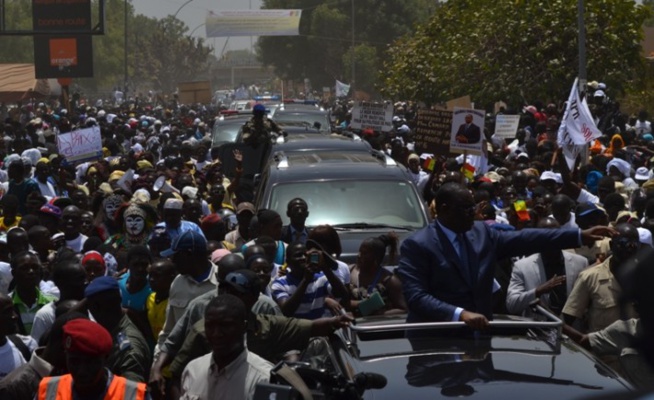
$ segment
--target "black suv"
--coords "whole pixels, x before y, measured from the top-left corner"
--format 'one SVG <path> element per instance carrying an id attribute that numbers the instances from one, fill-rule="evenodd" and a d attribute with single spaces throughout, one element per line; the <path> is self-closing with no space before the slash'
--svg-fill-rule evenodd
<path id="1" fill-rule="evenodd" d="M 628 394 L 634 388 L 599 359 L 560 333 L 564 322 L 543 308 L 537 305 L 534 312 L 544 321 L 508 316 L 495 316 L 487 331 L 472 336 L 461 322 L 406 323 L 404 315 L 378 316 L 359 319 L 349 328 L 342 329 L 329 337 L 317 337 L 312 339 L 297 361 L 286 363 L 288 367 L 294 370 L 316 399 L 358 400 L 363 399 L 388 400 L 403 399 L 420 400 L 470 396 L 475 399 L 527 399 L 532 400 L 608 398 L 605 394 L 613 394 L 615 399 L 633 398 Z M 256 399 L 281 398 L 301 398 L 295 388 L 299 388 L 278 371 L 285 363 L 281 363 L 271 371 L 271 384 L 258 384 Z"/>
<path id="2" fill-rule="evenodd" d="M 279 152 L 274 154 L 258 179 L 255 203 L 257 209 L 273 209 L 281 215 L 285 224 L 290 223 L 286 214 L 287 203 L 296 196 L 303 199 L 308 203 L 309 215 L 306 224 L 310 227 L 325 224 L 333 226 L 339 233 L 343 252 L 340 259 L 347 263 L 354 263 L 362 239 L 387 233 L 392 230 L 402 239 L 428 224 L 428 219 L 423 203 L 405 168 L 380 152 L 372 150 L 365 151 L 320 150 Z"/>

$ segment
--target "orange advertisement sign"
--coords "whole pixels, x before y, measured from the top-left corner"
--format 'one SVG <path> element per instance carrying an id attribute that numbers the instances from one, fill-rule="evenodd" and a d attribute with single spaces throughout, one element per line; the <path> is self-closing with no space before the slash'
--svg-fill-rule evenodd
<path id="1" fill-rule="evenodd" d="M 77 39 L 73 38 L 61 38 L 57 39 L 49 39 L 50 57 L 50 65 L 55 67 L 60 66 L 76 66 L 78 62 L 77 53 Z"/>

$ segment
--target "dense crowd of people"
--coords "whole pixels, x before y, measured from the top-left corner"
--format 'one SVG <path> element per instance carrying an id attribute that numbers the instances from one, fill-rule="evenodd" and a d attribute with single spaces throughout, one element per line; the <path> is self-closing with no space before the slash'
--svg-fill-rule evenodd
<path id="1" fill-rule="evenodd" d="M 588 156 L 569 169 L 555 141 L 562 107 L 536 103 L 516 110 L 502 108 L 499 112 L 522 115 L 516 138 L 507 141 L 493 136 L 495 114 L 488 114 L 483 132 L 483 155 L 453 156 L 416 153 L 414 136 L 418 103 L 396 103 L 391 133 L 365 129 L 356 133 L 407 170 L 434 220 L 400 245 L 394 232 L 362 241 L 355 265 L 340 261 L 341 245 L 337 231 L 329 225 L 305 226 L 311 207 L 302 197 L 288 202 L 286 226 L 276 210 L 257 210 L 240 184 L 244 161 L 241 151 L 233 151 L 234 173 L 227 177 L 210 139 L 215 113 L 202 106 L 157 105 L 136 102 L 92 107 L 76 102 L 69 111 L 57 103 L 32 103 L 0 108 L 4 123 L 0 151 L 3 160 L 0 175 L 0 399 L 135 399 L 158 398 L 223 399 L 252 398 L 257 382 L 267 381 L 274 363 L 295 357 L 316 336 L 326 336 L 364 316 L 408 313 L 407 321 L 463 321 L 472 330 L 484 330 L 495 312 L 533 317 L 530 305 L 535 299 L 564 319 L 568 336 L 605 358 L 623 376 L 639 387 L 651 387 L 654 371 L 631 345 L 642 331 L 637 307 L 625 301 L 616 273 L 642 249 L 653 246 L 654 218 L 654 135 L 646 112 L 627 116 L 606 96 L 606 88 L 596 82 L 589 91 L 592 113 L 604 135 L 591 144 Z M 56 135 L 92 126 L 100 127 L 103 155 L 98 159 L 72 163 L 59 154 Z M 253 120 L 245 124 L 253 146 L 262 142 L 260 133 L 280 130 L 262 117 L 263 107 L 257 106 Z M 331 105 L 340 130 L 349 130 L 352 102 Z M 473 177 L 461 171 L 465 163 L 475 167 Z"/>

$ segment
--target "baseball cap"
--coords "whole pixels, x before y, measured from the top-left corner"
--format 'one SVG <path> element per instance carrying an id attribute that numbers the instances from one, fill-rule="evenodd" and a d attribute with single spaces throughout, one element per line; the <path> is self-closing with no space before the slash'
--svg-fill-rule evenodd
<path id="1" fill-rule="evenodd" d="M 563 182 L 561 174 L 550 171 L 545 171 L 541 174 L 540 179 L 541 181 L 546 180 L 554 180 L 557 184 L 562 184 Z"/>
<path id="2" fill-rule="evenodd" d="M 265 113 L 266 111 L 265 106 L 262 104 L 257 104 L 252 108 L 253 113 Z"/>
<path id="3" fill-rule="evenodd" d="M 108 276 L 104 276 L 93 279 L 85 289 L 84 293 L 85 297 L 89 297 L 103 292 L 108 291 L 114 290 L 119 292 L 119 286 L 117 281 L 115 278 Z"/>
<path id="4" fill-rule="evenodd" d="M 181 250 L 188 250 L 194 253 L 206 254 L 207 250 L 207 243 L 205 237 L 201 234 L 192 230 L 188 230 L 179 235 L 172 243 L 171 247 L 167 250 L 160 252 L 161 257 L 169 257 Z"/>
<path id="5" fill-rule="evenodd" d="M 576 208 L 575 213 L 577 217 L 582 217 L 590 214 L 594 212 L 604 213 L 603 212 L 599 207 L 598 208 L 595 204 L 587 202 L 588 203 L 583 203 L 579 204 Z"/>
<path id="6" fill-rule="evenodd" d="M 248 211 L 252 213 L 252 214 L 256 214 L 256 210 L 253 204 L 249 202 L 242 202 L 240 203 L 239 203 L 236 209 L 236 214 L 239 214 L 244 211 Z"/>
<path id="7" fill-rule="evenodd" d="M 246 294 L 251 294 L 258 295 L 261 291 L 261 282 L 258 276 L 254 271 L 246 269 L 241 269 L 227 274 L 224 280 L 219 282 L 220 285 L 228 285 L 239 293 Z"/>
<path id="8" fill-rule="evenodd" d="M 46 203 L 40 208 L 39 212 L 43 214 L 51 215 L 59 219 L 62 215 L 62 212 L 60 208 L 54 205 Z"/>

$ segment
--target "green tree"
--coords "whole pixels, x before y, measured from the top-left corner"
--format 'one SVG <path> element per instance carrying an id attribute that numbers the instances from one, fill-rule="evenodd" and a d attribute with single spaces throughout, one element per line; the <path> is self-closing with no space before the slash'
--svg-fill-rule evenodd
<path id="1" fill-rule="evenodd" d="M 300 23 L 300 35 L 283 37 L 261 37 L 258 42 L 258 56 L 264 64 L 273 66 L 277 74 L 288 79 L 298 79 L 309 78 L 315 87 L 334 85 L 335 78 L 348 83 L 352 80 L 349 64 L 345 65 L 346 56 L 352 49 L 352 1 L 314 0 L 264 0 L 262 8 L 275 9 L 303 9 Z M 373 81 L 369 77 L 376 74 L 368 70 L 367 65 L 371 60 L 379 60 L 389 44 L 399 36 L 412 33 L 416 22 L 425 21 L 433 7 L 433 1 L 423 0 L 354 0 L 354 23 L 356 70 L 355 85 L 358 89 L 373 90 Z M 358 58 L 359 53 L 372 57 L 367 59 Z"/>
<path id="2" fill-rule="evenodd" d="M 32 37 L 24 36 L 0 36 L 0 62 L 5 63 L 32 63 L 34 58 L 34 50 Z M 4 21 L 5 21 L 5 29 L 10 30 L 31 30 L 33 25 L 32 18 L 31 1 L 22 0 L 4 3 L 5 9 Z"/>
<path id="3" fill-rule="evenodd" d="M 645 26 L 650 27 L 654 26 L 654 17 L 651 16 L 654 12 L 654 0 L 643 0 L 642 2 L 645 7 L 649 8 L 651 14 L 649 18 L 647 18 L 644 24 Z"/>
<path id="4" fill-rule="evenodd" d="M 415 35 L 403 37 L 390 47 L 382 72 L 383 80 L 380 90 L 391 98 L 409 98 L 434 103 L 469 94 L 477 104 L 488 104 L 501 99 L 519 102 L 523 92 L 529 102 L 538 98 L 544 100 L 565 98 L 578 70 L 577 21 L 576 2 L 561 0 L 542 2 L 527 1 L 451 0 L 442 4 L 427 23 L 419 27 Z M 625 88 L 625 83 L 642 73 L 644 62 L 641 54 L 642 24 L 649 14 L 646 8 L 624 0 L 586 0 L 587 70 L 589 78 L 600 80 L 619 91 Z"/>

